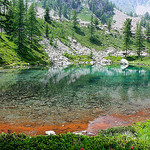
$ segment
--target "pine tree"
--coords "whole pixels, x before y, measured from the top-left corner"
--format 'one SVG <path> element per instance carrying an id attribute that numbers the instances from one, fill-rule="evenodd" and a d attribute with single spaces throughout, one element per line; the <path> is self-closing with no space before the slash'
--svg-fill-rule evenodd
<path id="1" fill-rule="evenodd" d="M 27 15 L 28 7 L 28 0 L 25 0 L 25 11 Z"/>
<path id="2" fill-rule="evenodd" d="M 47 23 L 46 25 L 45 32 L 47 40 L 49 37 L 49 28 Z"/>
<path id="3" fill-rule="evenodd" d="M 109 18 L 107 22 L 107 27 L 110 33 L 111 27 L 111 20 Z"/>
<path id="4" fill-rule="evenodd" d="M 61 18 L 62 14 L 62 6 L 60 4 L 59 9 L 59 18 Z"/>
<path id="5" fill-rule="evenodd" d="M 73 18 L 72 16 L 73 23 L 73 27 L 76 28 L 77 28 L 78 21 L 77 20 L 77 13 L 75 9 L 73 12 Z"/>
<path id="6" fill-rule="evenodd" d="M 93 13 L 91 16 L 90 29 L 90 39 L 93 40 L 94 30 L 93 17 Z"/>
<path id="7" fill-rule="evenodd" d="M 150 26 L 149 21 L 146 25 L 146 28 L 145 33 L 147 42 L 150 42 Z"/>
<path id="8" fill-rule="evenodd" d="M 48 6 L 46 6 L 44 18 L 46 22 L 51 23 L 51 19 L 49 15 L 49 11 L 50 11 Z"/>
<path id="9" fill-rule="evenodd" d="M 123 30 L 124 36 L 123 42 L 124 50 L 126 51 L 125 56 L 126 58 L 127 54 L 127 50 L 129 49 L 131 41 L 131 22 L 132 20 L 128 18 L 128 20 L 127 18 L 124 24 Z"/>
<path id="10" fill-rule="evenodd" d="M 143 43 L 144 38 L 143 37 L 141 23 L 138 23 L 136 28 L 135 39 L 135 44 L 137 48 L 137 52 L 139 59 L 141 56 L 141 62 L 142 60 L 141 53 L 144 46 Z"/>
<path id="11" fill-rule="evenodd" d="M 25 11 L 24 0 L 19 0 L 18 2 L 16 15 L 15 19 L 15 23 L 16 29 L 15 33 L 17 37 L 17 40 L 19 52 L 21 52 L 21 48 L 23 44 L 26 37 L 25 24 Z"/>
<path id="12" fill-rule="evenodd" d="M 6 13 L 9 7 L 10 3 L 8 0 L 3 0 L 5 1 L 0 1 L 0 22 L 1 34 L 2 36 L 2 31 L 6 24 L 7 19 L 6 18 L 8 14 Z"/>
<path id="13" fill-rule="evenodd" d="M 63 16 L 66 18 L 68 18 L 67 13 L 67 7 L 68 6 L 64 5 L 62 11 Z"/>
<path id="14" fill-rule="evenodd" d="M 36 18 L 36 14 L 34 4 L 32 3 L 28 11 L 27 16 L 27 23 L 26 21 L 27 27 L 27 33 L 30 40 L 31 48 L 33 44 L 33 38 L 36 37 L 34 40 L 38 38 L 37 37 L 41 35 L 41 34 L 38 27 L 38 22 Z"/>
<path id="15" fill-rule="evenodd" d="M 97 18 L 95 18 L 94 21 L 95 26 L 97 27 L 99 23 L 99 22 Z"/>
<path id="16" fill-rule="evenodd" d="M 14 31 L 15 31 L 15 26 L 14 21 L 15 23 L 15 18 L 16 8 L 12 6 L 14 5 L 11 3 L 7 11 L 6 15 L 5 19 L 6 18 L 5 22 L 4 29 L 7 35 L 12 36 Z"/>

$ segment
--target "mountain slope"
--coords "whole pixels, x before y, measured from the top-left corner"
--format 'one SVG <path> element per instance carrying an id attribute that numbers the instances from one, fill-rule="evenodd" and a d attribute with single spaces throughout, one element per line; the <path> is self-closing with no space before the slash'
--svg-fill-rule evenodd
<path id="1" fill-rule="evenodd" d="M 132 12 L 136 12 L 137 11 L 137 7 L 140 6 L 145 6 L 149 4 L 149 0 L 109 0 L 112 1 L 114 4 L 115 2 L 115 4 L 117 7 L 125 12 L 129 12 L 128 13 L 132 11 Z"/>

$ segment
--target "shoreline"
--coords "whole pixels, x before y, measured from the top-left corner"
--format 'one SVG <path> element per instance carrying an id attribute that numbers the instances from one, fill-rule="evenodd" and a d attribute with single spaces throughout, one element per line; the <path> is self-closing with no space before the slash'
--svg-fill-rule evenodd
<path id="1" fill-rule="evenodd" d="M 150 108 L 146 108 L 148 109 L 138 111 L 136 114 L 123 115 L 119 114 L 114 114 L 110 116 L 108 115 L 101 115 L 97 118 L 91 121 L 92 118 L 91 117 L 87 118 L 80 118 L 77 120 L 69 122 L 67 122 L 63 124 L 53 125 L 49 123 L 38 123 L 38 121 L 34 122 L 28 121 L 28 119 L 27 118 L 25 122 L 15 123 L 13 123 L 5 121 L 0 121 L 0 127 L 1 125 L 0 133 L 4 132 L 5 133 L 15 133 L 13 132 L 20 133 L 24 133 L 31 136 L 43 135 L 47 135 L 45 133 L 45 131 L 53 130 L 56 134 L 64 134 L 68 132 L 74 132 L 78 134 L 83 134 L 91 136 L 96 136 L 101 129 L 107 129 L 113 127 L 125 126 L 132 125 L 138 121 L 144 121 L 148 119 L 150 119 Z"/>

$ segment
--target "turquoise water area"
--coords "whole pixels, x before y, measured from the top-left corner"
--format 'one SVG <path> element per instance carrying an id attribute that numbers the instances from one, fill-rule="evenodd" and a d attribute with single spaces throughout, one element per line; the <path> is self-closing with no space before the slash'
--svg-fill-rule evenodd
<path id="1" fill-rule="evenodd" d="M 12 70 L 0 70 L 0 121 L 15 121 L 18 119 L 25 119 L 27 118 L 34 121 L 39 120 L 46 122 L 50 122 L 54 124 L 59 123 L 63 123 L 71 121 L 80 118 L 85 111 L 89 116 L 92 109 L 93 115 L 95 109 L 101 110 L 101 113 L 110 115 L 113 114 L 133 114 L 142 109 L 150 108 L 150 69 L 146 69 L 129 66 L 128 68 L 122 69 L 120 67 L 116 67 L 90 66 L 71 66 L 66 68 L 60 67 L 56 68 L 52 67 L 48 69 L 34 69 Z"/>

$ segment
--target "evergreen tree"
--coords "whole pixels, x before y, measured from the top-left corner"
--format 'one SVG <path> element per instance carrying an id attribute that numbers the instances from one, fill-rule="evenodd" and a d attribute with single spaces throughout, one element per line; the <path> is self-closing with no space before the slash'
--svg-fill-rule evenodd
<path id="1" fill-rule="evenodd" d="M 8 14 L 6 13 L 10 4 L 11 3 L 7 0 L 3 0 L 5 1 L 0 1 L 0 22 L 1 34 L 2 36 L 2 31 L 4 27 L 6 24 L 5 24 L 7 19 L 6 18 Z"/>
<path id="2" fill-rule="evenodd" d="M 146 27 L 145 33 L 147 42 L 150 42 L 150 26 L 149 22 L 147 22 Z"/>
<path id="3" fill-rule="evenodd" d="M 47 4 L 47 0 L 43 0 L 43 8 L 46 8 Z"/>
<path id="4" fill-rule="evenodd" d="M 93 13 L 91 16 L 90 29 L 90 39 L 93 40 L 94 30 L 93 17 Z"/>
<path id="5" fill-rule="evenodd" d="M 15 25 L 14 21 L 15 23 L 15 18 L 16 8 L 12 6 L 14 5 L 12 4 L 11 3 L 7 11 L 6 18 L 5 22 L 4 29 L 7 35 L 12 36 L 13 36 L 13 34 L 15 30 Z"/>
<path id="6" fill-rule="evenodd" d="M 62 6 L 60 4 L 59 9 L 59 18 L 61 18 L 62 14 Z"/>
<path id="7" fill-rule="evenodd" d="M 126 50 L 125 56 L 126 58 L 127 54 L 127 50 L 129 49 L 131 40 L 131 24 L 132 20 L 128 18 L 127 20 L 126 18 L 126 22 L 125 20 L 123 30 L 124 35 L 123 44 L 125 52 Z"/>
<path id="8" fill-rule="evenodd" d="M 28 5 L 28 0 L 25 0 L 25 11 L 27 15 Z"/>
<path id="9" fill-rule="evenodd" d="M 48 6 L 46 6 L 44 18 L 46 22 L 51 23 L 51 19 L 49 15 L 49 11 L 50 11 Z"/>
<path id="10" fill-rule="evenodd" d="M 36 18 L 36 14 L 34 4 L 32 3 L 28 11 L 27 16 L 27 23 L 26 21 L 27 25 L 27 33 L 30 40 L 31 47 L 32 47 L 33 41 L 33 37 L 35 37 L 35 35 L 37 40 L 37 37 L 41 35 L 41 34 L 38 27 L 38 22 Z"/>
<path id="11" fill-rule="evenodd" d="M 94 21 L 95 27 L 96 25 L 96 28 L 99 23 L 98 19 L 96 18 L 95 17 Z"/>
<path id="12" fill-rule="evenodd" d="M 68 6 L 64 5 L 62 11 L 63 16 L 66 18 L 68 18 L 67 13 L 67 7 Z"/>
<path id="13" fill-rule="evenodd" d="M 77 28 L 78 21 L 77 20 L 77 13 L 75 9 L 73 12 L 73 18 L 72 16 L 73 23 L 73 27 L 76 28 Z"/>
<path id="14" fill-rule="evenodd" d="M 21 48 L 23 44 L 26 37 L 25 30 L 25 11 L 24 0 L 19 0 L 18 2 L 16 15 L 15 19 L 15 23 L 16 29 L 15 33 L 17 37 L 18 48 L 21 53 Z"/>
<path id="15" fill-rule="evenodd" d="M 110 33 L 111 27 L 111 20 L 109 18 L 107 22 L 107 27 Z"/>
<path id="16" fill-rule="evenodd" d="M 143 37 L 141 23 L 138 23 L 136 28 L 135 39 L 135 43 L 137 48 L 137 52 L 139 59 L 141 56 L 141 62 L 142 60 L 141 53 L 143 48 L 144 48 L 143 42 L 144 38 Z"/>
<path id="17" fill-rule="evenodd" d="M 45 33 L 47 40 L 49 37 L 49 29 L 48 24 L 46 24 Z"/>

